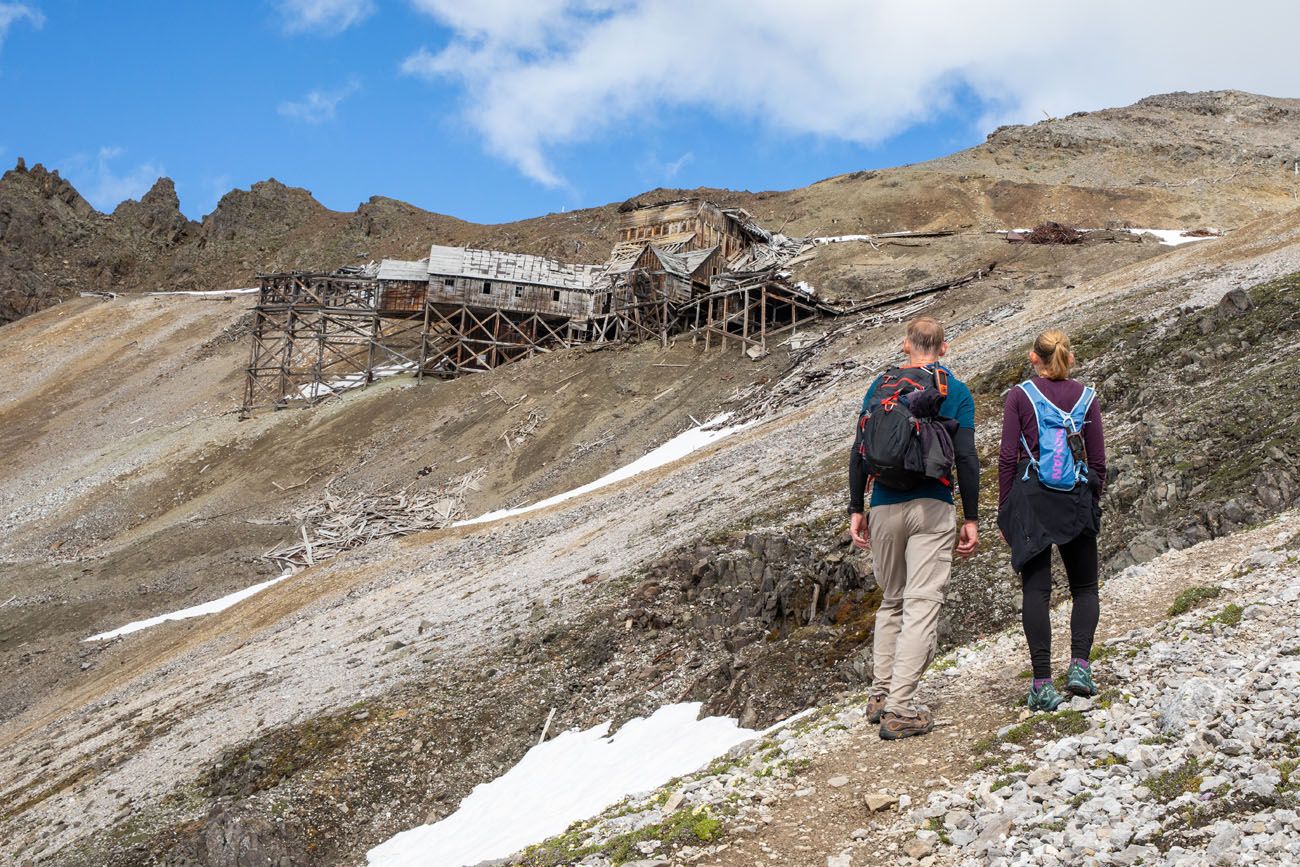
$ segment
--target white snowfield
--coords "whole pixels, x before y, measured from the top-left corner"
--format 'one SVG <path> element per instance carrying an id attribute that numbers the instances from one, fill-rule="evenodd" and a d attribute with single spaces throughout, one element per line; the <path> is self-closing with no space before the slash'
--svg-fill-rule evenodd
<path id="1" fill-rule="evenodd" d="M 730 416 L 723 414 L 680 434 L 638 459 L 594 481 L 527 506 L 493 511 L 473 518 L 456 522 L 451 526 L 463 526 L 484 523 L 523 514 L 548 507 L 611 485 L 641 473 L 667 464 L 757 423 L 756 421 L 729 427 L 723 427 Z"/>
<path id="2" fill-rule="evenodd" d="M 187 619 L 219 612 L 291 576 L 295 572 L 288 570 L 279 576 L 208 602 L 151 618 L 129 623 L 116 629 L 89 637 L 82 641 L 94 641 L 105 640 L 131 633 L 168 621 Z"/>
<path id="3" fill-rule="evenodd" d="M 192 290 L 158 291 L 146 293 L 152 296 L 203 296 L 216 297 L 240 294 L 249 294 L 259 292 L 261 287 L 242 288 L 219 290 Z"/>
<path id="4" fill-rule="evenodd" d="M 1159 238 L 1162 244 L 1174 246 L 1197 241 L 1207 240 L 1220 236 L 1216 235 L 1206 236 L 1185 236 L 1184 232 L 1189 230 L 1174 229 L 1130 228 L 1126 231 L 1136 234 L 1150 233 Z"/>
<path id="5" fill-rule="evenodd" d="M 833 236 L 824 236 L 812 238 L 812 243 L 816 245 L 826 245 L 835 243 L 856 242 L 873 241 L 873 236 L 865 234 L 849 234 L 851 235 Z"/>
<path id="6" fill-rule="evenodd" d="M 508 856 L 527 846 L 565 831 L 572 822 L 592 817 L 630 794 L 652 790 L 675 777 L 693 772 L 732 747 L 761 734 L 741 727 L 734 719 L 719 717 L 698 718 L 700 702 L 664 706 L 649 717 L 631 720 L 610 737 L 608 722 L 584 731 L 570 730 L 529 750 L 520 762 L 496 780 L 477 786 L 453 814 L 436 823 L 400 833 L 366 853 L 369 867 L 461 867 Z"/>
<path id="7" fill-rule="evenodd" d="M 367 381 L 366 375 L 362 373 L 354 373 L 328 382 L 310 383 L 300 386 L 297 397 L 308 399 L 325 396 L 365 385 Z M 371 369 L 371 379 L 379 379 L 414 370 L 417 364 L 413 362 L 380 366 Z"/>
<path id="8" fill-rule="evenodd" d="M 572 499 L 669 463 L 720 440 L 728 435 L 752 426 L 755 422 L 729 427 L 722 427 L 730 416 L 723 414 L 705 423 L 689 429 L 638 459 L 590 483 L 527 506 L 490 512 L 475 518 L 457 522 L 451 526 L 460 526 L 483 523 L 530 512 Z M 89 637 L 83 641 L 106 640 L 147 628 L 167 621 L 185 619 L 219 612 L 289 577 L 293 572 L 287 571 L 277 577 L 203 604 L 127 624 L 114 630 Z"/>

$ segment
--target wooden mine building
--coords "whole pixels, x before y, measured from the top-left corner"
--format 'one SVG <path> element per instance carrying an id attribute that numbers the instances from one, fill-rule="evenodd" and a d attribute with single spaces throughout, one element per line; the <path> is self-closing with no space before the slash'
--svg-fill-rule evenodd
<path id="1" fill-rule="evenodd" d="M 778 266 L 808 244 L 768 233 L 741 209 L 722 208 L 699 198 L 631 208 L 621 214 L 617 242 L 604 265 L 570 264 L 528 254 L 432 245 L 427 260 L 384 260 L 377 265 L 328 274 L 292 273 L 263 275 L 247 373 L 244 409 L 286 405 L 289 400 L 315 401 L 383 375 L 403 371 L 444 376 L 488 370 L 542 352 L 586 342 L 656 339 L 665 343 L 671 336 L 687 334 L 705 343 L 736 341 L 751 354 L 766 351 L 766 339 L 817 314 L 817 303 L 805 290 L 790 283 Z"/>

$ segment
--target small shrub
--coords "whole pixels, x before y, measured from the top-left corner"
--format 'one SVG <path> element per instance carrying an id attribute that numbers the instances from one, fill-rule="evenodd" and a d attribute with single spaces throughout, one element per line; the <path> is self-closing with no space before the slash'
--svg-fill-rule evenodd
<path id="1" fill-rule="evenodd" d="M 1168 612 L 1169 616 L 1176 616 L 1185 613 L 1205 601 L 1219 596 L 1223 592 L 1223 587 L 1213 586 L 1195 586 L 1181 591 L 1175 598 Z"/>
<path id="2" fill-rule="evenodd" d="M 1227 626 L 1236 626 L 1241 622 L 1243 610 L 1242 606 L 1235 603 L 1230 603 L 1217 615 L 1212 619 L 1221 624 Z"/>
<path id="3" fill-rule="evenodd" d="M 1296 759 L 1286 759 L 1279 764 L 1278 768 L 1281 779 L 1279 786 L 1280 791 L 1288 792 L 1300 790 L 1300 774 L 1296 773 L 1300 766 L 1300 760 Z"/>
<path id="4" fill-rule="evenodd" d="M 1025 722 L 1014 726 L 1005 732 L 1001 737 L 1002 741 L 1010 743 L 1020 743 L 1026 740 L 1033 734 L 1034 726 L 1029 722 Z"/>
<path id="5" fill-rule="evenodd" d="M 1151 792 L 1153 798 L 1162 803 L 1167 803 L 1185 793 L 1198 791 L 1202 778 L 1199 773 L 1202 768 L 1198 760 L 1193 757 L 1178 767 L 1149 776 L 1144 784 Z"/>

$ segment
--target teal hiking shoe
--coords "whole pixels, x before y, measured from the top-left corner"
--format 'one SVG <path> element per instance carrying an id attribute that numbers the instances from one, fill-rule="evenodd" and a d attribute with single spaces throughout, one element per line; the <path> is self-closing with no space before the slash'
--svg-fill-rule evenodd
<path id="1" fill-rule="evenodd" d="M 1072 662 L 1067 672 L 1066 683 L 1066 690 L 1074 695 L 1086 697 L 1096 696 L 1099 691 L 1092 677 L 1090 669 L 1081 665 L 1077 662 Z"/>
<path id="2" fill-rule="evenodd" d="M 1030 688 L 1027 698 L 1027 705 L 1031 710 L 1051 712 L 1056 710 L 1066 699 L 1056 691 L 1052 682 L 1047 682 L 1037 689 Z"/>

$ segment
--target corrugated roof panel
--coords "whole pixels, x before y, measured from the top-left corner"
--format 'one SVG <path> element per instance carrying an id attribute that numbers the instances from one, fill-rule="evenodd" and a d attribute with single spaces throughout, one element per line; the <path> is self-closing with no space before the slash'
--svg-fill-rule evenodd
<path id="1" fill-rule="evenodd" d="M 426 260 L 414 261 L 383 259 L 379 265 L 377 276 L 379 280 L 389 280 L 427 282 L 428 278 L 428 264 Z"/>
<path id="2" fill-rule="evenodd" d="M 686 269 L 685 264 L 681 255 L 668 252 L 656 246 L 652 247 L 663 266 L 665 271 L 680 277 L 689 278 L 690 272 Z"/>
<path id="3" fill-rule="evenodd" d="M 431 250 L 428 268 L 429 274 L 532 284 L 572 290 L 590 290 L 595 276 L 602 266 L 594 265 L 572 265 L 533 255 L 476 249 L 441 247 L 435 245 Z"/>
<path id="4" fill-rule="evenodd" d="M 679 254 L 688 273 L 693 274 L 699 267 L 704 262 L 717 251 L 718 247 L 714 246 L 705 249 L 689 251 L 684 253 Z"/>
<path id="5" fill-rule="evenodd" d="M 428 261 L 428 274 L 447 275 L 461 276 L 466 249 L 459 247 L 450 247 L 432 244 Z"/>

